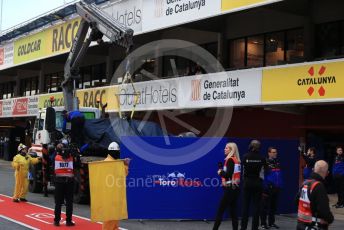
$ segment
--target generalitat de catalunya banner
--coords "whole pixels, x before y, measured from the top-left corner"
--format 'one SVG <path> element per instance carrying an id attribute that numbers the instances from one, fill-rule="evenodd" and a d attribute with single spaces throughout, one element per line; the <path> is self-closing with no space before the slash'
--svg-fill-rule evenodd
<path id="1" fill-rule="evenodd" d="M 149 153 L 158 157 L 165 156 L 173 160 L 173 157 L 183 156 L 191 153 L 185 151 L 181 148 L 197 142 L 192 148 L 197 149 L 201 155 L 205 145 L 209 142 L 209 138 L 169 138 L 171 144 L 166 144 L 164 137 L 122 137 L 121 157 L 128 157 L 132 159 L 129 169 L 129 174 L 127 177 L 127 185 L 128 213 L 130 219 L 192 219 L 196 220 L 205 219 L 214 219 L 223 192 L 220 186 L 221 180 L 217 174 L 218 168 L 218 162 L 223 162 L 224 158 L 223 150 L 228 140 L 227 138 L 212 138 L 212 141 L 216 141 L 217 145 L 202 157 L 192 162 L 180 165 L 171 166 L 152 163 L 143 159 L 140 153 L 142 149 L 129 146 L 128 143 L 140 143 L 143 141 L 154 147 L 148 147 Z M 294 199 L 298 189 L 298 153 L 297 148 L 298 144 L 297 140 L 262 140 L 262 154 L 265 155 L 269 146 L 274 146 L 278 149 L 283 171 L 284 179 L 284 187 L 281 193 L 278 207 L 278 213 L 292 213 L 296 211 Z M 229 141 L 237 142 L 241 156 L 246 152 L 250 139 L 231 139 L 230 137 Z M 167 155 L 167 151 L 163 151 L 163 149 L 175 149 L 175 151 Z"/>

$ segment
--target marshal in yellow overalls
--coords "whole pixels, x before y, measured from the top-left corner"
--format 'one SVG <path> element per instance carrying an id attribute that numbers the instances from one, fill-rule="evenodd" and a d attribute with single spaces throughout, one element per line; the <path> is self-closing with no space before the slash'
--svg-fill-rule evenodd
<path id="1" fill-rule="evenodd" d="M 33 158 L 27 154 L 26 146 L 21 144 L 18 148 L 19 152 L 13 159 L 12 164 L 12 166 L 15 170 L 15 186 L 13 198 L 13 201 L 17 202 L 20 200 L 26 201 L 26 199 L 25 199 L 28 189 L 29 182 L 28 178 L 28 174 L 30 165 L 35 164 L 37 164 L 40 160 L 40 158 Z M 20 152 L 25 152 L 25 155 L 20 154 Z"/>
<path id="2" fill-rule="evenodd" d="M 102 230 L 119 230 L 119 220 L 109 220 L 111 221 L 107 221 L 103 222 Z M 108 155 L 106 159 L 103 161 L 113 161 L 115 160 L 112 156 Z M 126 172 L 126 175 L 128 175 L 128 167 L 126 164 L 125 168 Z"/>

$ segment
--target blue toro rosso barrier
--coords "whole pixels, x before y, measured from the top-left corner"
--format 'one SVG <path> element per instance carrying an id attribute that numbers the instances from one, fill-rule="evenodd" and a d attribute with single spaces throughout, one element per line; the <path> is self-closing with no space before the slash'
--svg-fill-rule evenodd
<path id="1" fill-rule="evenodd" d="M 139 137 L 123 137 L 121 147 L 121 157 L 128 157 L 132 159 L 127 180 L 128 213 L 130 219 L 214 219 L 219 202 L 222 195 L 221 180 L 217 174 L 218 168 L 218 162 L 222 162 L 224 158 L 224 147 L 229 140 L 237 143 L 241 157 L 246 152 L 250 139 L 204 138 L 186 138 L 170 137 L 166 139 L 162 137 Z M 299 161 L 297 147 L 299 143 L 295 140 L 262 140 L 262 154 L 266 154 L 268 146 L 273 146 L 278 149 L 284 177 L 284 187 L 281 194 L 278 213 L 292 213 L 296 211 L 294 199 L 298 189 L 298 169 Z"/>

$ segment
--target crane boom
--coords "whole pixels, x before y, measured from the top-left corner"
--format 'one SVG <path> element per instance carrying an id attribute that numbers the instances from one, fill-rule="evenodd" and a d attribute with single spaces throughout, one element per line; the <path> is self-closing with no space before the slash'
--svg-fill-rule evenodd
<path id="1" fill-rule="evenodd" d="M 64 81 L 62 82 L 62 86 L 64 98 L 64 104 L 67 111 L 78 110 L 78 100 L 76 96 L 76 80 L 80 79 L 79 70 L 80 65 L 83 60 L 92 41 L 101 41 L 103 36 L 105 36 L 109 39 L 111 43 L 118 45 L 125 48 L 129 51 L 133 44 L 133 30 L 126 27 L 115 19 L 102 10 L 93 3 L 89 4 L 84 1 L 81 1 L 75 4 L 77 12 L 81 17 L 81 21 L 77 33 L 75 37 L 64 68 Z M 88 35 L 89 27 L 91 31 Z"/>

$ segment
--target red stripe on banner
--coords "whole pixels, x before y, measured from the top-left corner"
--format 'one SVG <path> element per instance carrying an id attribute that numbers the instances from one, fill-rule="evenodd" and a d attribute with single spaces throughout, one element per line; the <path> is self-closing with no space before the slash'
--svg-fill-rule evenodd
<path id="1" fill-rule="evenodd" d="M 53 210 L 45 207 L 41 206 L 28 202 L 24 202 L 16 203 L 12 201 L 12 198 L 2 195 L 0 195 L 0 219 L 2 218 L 14 223 L 24 226 L 30 229 L 42 229 L 46 230 L 53 229 L 58 229 L 53 225 L 54 215 Z M 72 228 L 73 230 L 82 229 L 102 229 L 102 225 L 98 223 L 91 222 L 89 219 L 73 215 L 73 221 L 76 225 Z M 59 229 L 72 229 L 65 226 L 65 216 L 64 212 L 61 216 L 62 218 Z"/>

